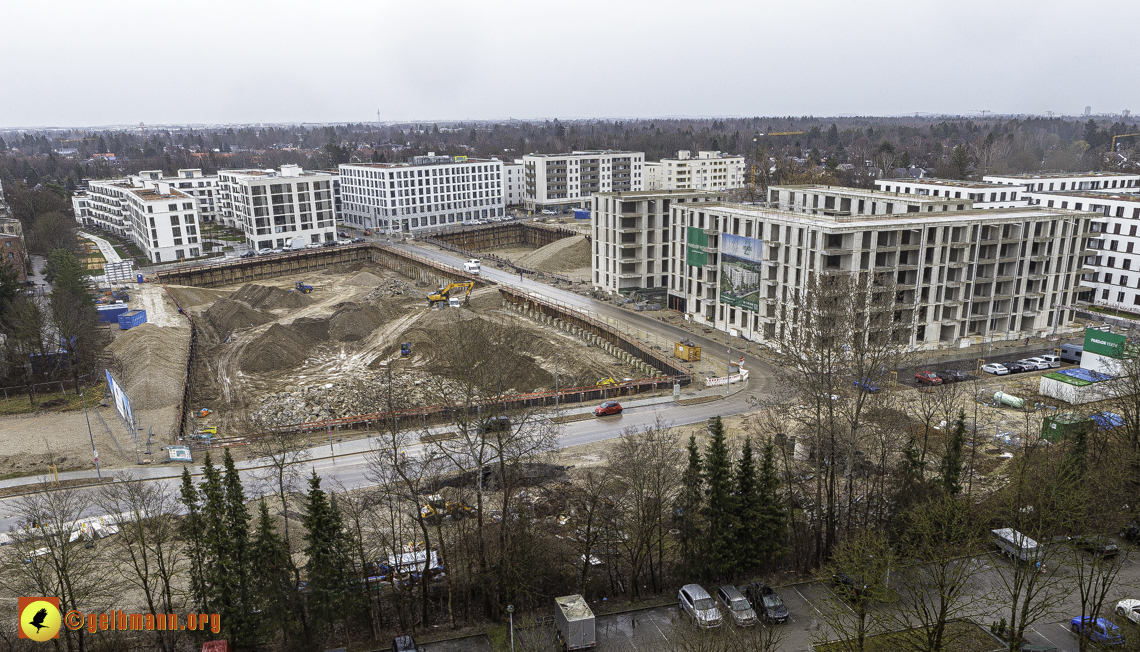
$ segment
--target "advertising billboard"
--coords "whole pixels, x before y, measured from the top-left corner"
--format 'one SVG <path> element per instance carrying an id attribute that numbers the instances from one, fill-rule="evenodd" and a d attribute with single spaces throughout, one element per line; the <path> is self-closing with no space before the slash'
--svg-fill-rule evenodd
<path id="1" fill-rule="evenodd" d="M 1120 359 L 1123 355 L 1126 336 L 1090 328 L 1085 333 L 1083 351 Z"/>
<path id="2" fill-rule="evenodd" d="M 721 236 L 720 287 L 720 299 L 722 303 L 743 308 L 754 312 L 758 312 L 762 272 L 762 241 L 752 238 L 726 234 Z"/>
<path id="3" fill-rule="evenodd" d="M 105 370 L 105 374 L 115 407 L 121 416 L 133 431 L 134 421 L 129 399 L 121 387 L 114 379 L 109 370 Z"/>

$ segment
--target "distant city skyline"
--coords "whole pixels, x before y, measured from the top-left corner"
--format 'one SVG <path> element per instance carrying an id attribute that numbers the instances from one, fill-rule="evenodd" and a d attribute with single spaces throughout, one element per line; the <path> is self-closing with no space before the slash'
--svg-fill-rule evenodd
<path id="1" fill-rule="evenodd" d="M 0 55 L 12 63 L 0 76 L 0 128 L 184 125 L 566 119 L 703 118 L 739 116 L 871 116 L 1020 114 L 1069 116 L 1118 115 L 1140 105 L 1140 89 L 1127 38 L 1107 38 L 1102 21 L 1071 19 L 1072 5 L 1051 0 L 1025 5 L 966 0 L 950 4 L 873 0 L 862 3 L 703 2 L 700 6 L 669 0 L 648 5 L 585 1 L 570 6 L 493 0 L 480 4 L 335 1 L 317 5 L 290 1 L 227 3 L 205 0 L 188 7 L 129 0 L 114 4 L 53 1 L 7 5 Z M 1128 15 L 1131 4 L 1113 0 L 1096 0 L 1081 7 L 1082 15 Z M 1048 42 L 1080 46 L 1045 47 Z"/>

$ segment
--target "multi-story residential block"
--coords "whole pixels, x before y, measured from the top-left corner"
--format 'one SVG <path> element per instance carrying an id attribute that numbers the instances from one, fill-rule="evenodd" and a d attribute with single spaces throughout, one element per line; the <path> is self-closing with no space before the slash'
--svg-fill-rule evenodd
<path id="1" fill-rule="evenodd" d="M 717 151 L 698 151 L 696 159 L 692 157 L 690 150 L 680 150 L 675 158 L 662 159 L 659 163 L 659 168 L 654 170 L 656 189 L 696 190 L 723 191 L 743 187 L 745 182 L 745 157 L 727 154 Z"/>
<path id="2" fill-rule="evenodd" d="M 1044 192 L 1075 190 L 1105 190 L 1140 187 L 1140 174 L 1130 174 L 1113 172 L 1061 173 L 1030 173 L 1014 175 L 984 175 L 982 181 L 1006 185 L 1024 186 L 1027 191 Z"/>
<path id="3" fill-rule="evenodd" d="M 27 270 L 26 247 L 23 235 L 21 222 L 15 218 L 0 216 L 0 269 L 7 265 L 11 265 L 12 269 L 16 271 L 19 283 L 27 282 Z M 0 215 L 4 214 L 4 205 L 0 204 Z M 0 193 L 0 202 L 2 201 L 2 193 Z"/>
<path id="4" fill-rule="evenodd" d="M 661 162 L 652 162 L 648 161 L 643 164 L 644 183 L 643 184 L 644 190 L 660 190 L 663 188 L 662 183 L 662 174 L 664 167 Z"/>
<path id="5" fill-rule="evenodd" d="M 899 194 L 912 194 L 939 197 L 965 198 L 973 201 L 973 207 L 977 209 L 1010 208 L 1029 205 L 1025 193 L 1027 189 L 1025 185 L 1013 185 L 990 182 L 969 181 L 929 178 L 921 179 L 880 179 L 875 181 L 876 189 L 885 192 L 893 192 Z"/>
<path id="6" fill-rule="evenodd" d="M 236 224 L 244 232 L 247 244 L 253 249 L 294 247 L 299 237 L 303 244 L 316 244 L 335 240 L 337 236 L 332 189 L 333 175 L 329 173 L 306 171 L 296 165 L 282 165 L 280 171 L 251 169 L 241 170 L 227 170 L 220 172 L 221 203 L 220 208 L 222 218 Z"/>
<path id="7" fill-rule="evenodd" d="M 198 207 L 198 213 L 201 220 L 206 223 L 221 223 L 227 226 L 236 228 L 238 224 L 218 222 L 220 201 L 220 184 L 218 175 L 205 176 L 200 169 L 179 169 L 175 178 L 168 179 L 175 188 L 188 195 L 194 197 Z M 157 174 L 144 172 L 139 175 Z"/>
<path id="8" fill-rule="evenodd" d="M 505 182 L 504 186 L 505 194 L 504 192 L 505 204 L 507 207 L 516 206 L 521 206 L 524 202 L 526 194 L 525 189 L 526 189 L 523 163 L 521 159 L 516 159 L 515 161 L 503 164 L 504 178 Z"/>
<path id="9" fill-rule="evenodd" d="M 586 208 L 590 203 L 590 197 L 595 193 L 640 191 L 644 189 L 643 165 L 645 153 L 639 152 L 605 150 L 601 151 L 580 151 L 558 154 L 528 154 L 523 157 L 525 188 L 525 207 L 532 211 L 545 211 L 564 212 L 574 208 Z"/>
<path id="10" fill-rule="evenodd" d="M 884 273 L 897 284 L 900 318 L 910 324 L 908 345 L 920 349 L 1040 335 L 1069 328 L 1076 315 L 1067 307 L 1077 293 L 1090 289 L 1081 285 L 1089 223 L 1097 214 L 1039 206 L 977 210 L 969 199 L 818 186 L 771 187 L 768 206 L 727 203 L 673 203 L 669 219 L 671 254 L 668 296 L 669 306 L 689 314 L 690 318 L 754 341 L 771 344 L 796 325 L 796 311 L 813 279 L 829 273 Z"/>
<path id="11" fill-rule="evenodd" d="M 425 157 L 414 157 L 405 164 L 371 163 L 345 164 L 339 165 L 343 210 L 343 222 L 394 233 L 437 230 L 468 221 L 503 216 L 505 204 L 503 181 L 503 162 L 496 159 L 470 159 L 466 157 L 437 156 L 432 153 Z"/>
<path id="12" fill-rule="evenodd" d="M 593 288 L 613 293 L 667 287 L 672 255 L 669 222 L 672 206 L 689 203 L 724 201 L 724 194 L 700 191 L 637 191 L 633 192 L 595 194 L 592 198 L 591 215 L 591 228 L 593 248 Z"/>

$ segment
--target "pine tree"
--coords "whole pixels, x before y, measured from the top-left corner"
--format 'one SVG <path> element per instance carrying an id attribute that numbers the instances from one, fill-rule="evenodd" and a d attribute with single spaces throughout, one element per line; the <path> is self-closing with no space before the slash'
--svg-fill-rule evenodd
<path id="1" fill-rule="evenodd" d="M 704 544 L 706 565 L 705 574 L 708 578 L 724 577 L 732 572 L 735 524 L 735 499 L 733 495 L 732 466 L 725 440 L 723 421 L 718 416 L 714 422 L 705 458 L 704 476 L 706 487 L 705 513 L 708 526 Z"/>
<path id="2" fill-rule="evenodd" d="M 779 492 L 780 482 L 775 462 L 774 447 L 770 442 L 764 445 L 757 483 L 757 491 L 759 495 L 759 525 L 756 536 L 759 543 L 759 556 L 763 564 L 770 564 L 782 557 L 785 549 L 786 531 L 788 522 L 784 503 L 780 499 Z"/>
<path id="3" fill-rule="evenodd" d="M 758 482 L 750 438 L 746 438 L 735 472 L 736 518 L 738 526 L 735 532 L 735 566 L 743 570 L 756 568 L 764 563 L 763 552 L 764 542 L 761 536 L 763 514 L 762 499 Z"/>
<path id="4" fill-rule="evenodd" d="M 199 613 L 211 613 L 210 604 L 207 599 L 205 568 L 205 559 L 206 551 L 204 546 L 205 532 L 203 517 L 201 513 L 201 498 L 191 479 L 188 468 L 184 467 L 182 475 L 181 500 L 187 511 L 187 515 L 180 525 L 180 532 L 188 547 L 190 593 L 191 603 Z"/>
<path id="5" fill-rule="evenodd" d="M 230 618 L 233 636 L 230 642 L 241 648 L 252 642 L 256 629 L 256 618 L 249 606 L 252 602 L 250 540 L 250 515 L 246 506 L 242 484 L 232 456 L 228 448 L 224 451 L 224 487 L 225 509 L 223 519 L 225 533 L 219 533 L 225 544 L 230 569 L 229 588 L 235 612 Z"/>
<path id="6" fill-rule="evenodd" d="M 699 539 L 701 530 L 700 519 L 703 491 L 701 456 L 696 442 L 695 435 L 691 435 L 687 446 L 688 454 L 688 465 L 682 476 L 682 485 L 677 501 L 676 519 L 681 535 L 681 553 L 684 566 L 691 572 L 696 572 L 701 568 Z"/>
<path id="7" fill-rule="evenodd" d="M 309 557 L 305 567 L 308 580 L 308 609 L 313 630 L 320 633 L 327 633 L 337 621 L 351 616 L 357 603 L 353 598 L 356 592 L 353 587 L 351 559 L 339 508 L 320 487 L 321 479 L 314 471 L 309 481 L 309 490 L 303 525 L 306 530 L 305 538 L 306 544 L 305 553 Z"/>
<path id="8" fill-rule="evenodd" d="M 967 169 L 969 165 L 969 160 L 967 151 L 963 144 L 958 144 L 952 151 L 950 159 L 951 168 L 956 179 L 965 179 L 967 174 Z"/>
<path id="9" fill-rule="evenodd" d="M 253 603 L 260 612 L 258 627 L 258 643 L 271 642 L 278 631 L 288 640 L 300 629 L 303 612 L 298 603 L 299 595 L 292 576 L 290 555 L 287 543 L 277 532 L 269 513 L 267 502 L 263 498 L 260 502 L 256 528 L 251 543 L 252 577 L 256 578 L 252 596 Z"/>
<path id="10" fill-rule="evenodd" d="M 962 459 L 966 430 L 964 411 L 961 411 L 955 422 L 954 427 L 946 446 L 946 450 L 941 462 L 940 471 L 943 490 L 949 495 L 955 496 L 959 494 L 961 490 L 960 479 L 963 463 Z"/>

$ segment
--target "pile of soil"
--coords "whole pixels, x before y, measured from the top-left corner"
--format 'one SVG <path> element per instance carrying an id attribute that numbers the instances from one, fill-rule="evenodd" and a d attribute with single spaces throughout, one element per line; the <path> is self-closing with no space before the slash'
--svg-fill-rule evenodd
<path id="1" fill-rule="evenodd" d="M 290 329 L 275 323 L 243 350 L 240 366 L 243 372 L 250 373 L 276 372 L 294 368 L 303 362 L 311 353 L 311 346 Z"/>
<path id="2" fill-rule="evenodd" d="M 377 308 L 367 304 L 347 303 L 339 305 L 328 321 L 328 335 L 330 339 L 340 342 L 353 342 L 362 340 L 385 322 L 384 314 Z"/>
<path id="3" fill-rule="evenodd" d="M 131 329 L 118 337 L 106 348 L 118 361 L 123 371 L 122 385 L 134 410 L 157 409 L 178 404 L 181 397 L 183 380 L 189 348 L 189 328 L 161 327 L 148 323 Z"/>
<path id="4" fill-rule="evenodd" d="M 254 309 L 263 310 L 269 310 L 279 308 L 288 308 L 292 309 L 305 307 L 312 303 L 312 299 L 303 293 L 257 284 L 246 284 L 231 296 L 232 299 L 244 302 Z"/>
<path id="5" fill-rule="evenodd" d="M 227 296 L 231 294 L 231 291 L 202 288 L 190 286 L 168 286 L 170 292 L 184 309 L 192 308 L 210 303 Z"/>
<path id="6" fill-rule="evenodd" d="M 375 287 L 379 285 L 383 282 L 383 279 L 367 271 L 361 271 L 360 273 L 344 282 L 346 284 L 356 286 L 371 287 Z"/>
<path id="7" fill-rule="evenodd" d="M 591 251 L 589 242 L 583 237 L 575 236 L 561 239 L 517 258 L 515 263 L 544 272 L 559 272 L 573 270 L 590 266 Z"/>
<path id="8" fill-rule="evenodd" d="M 303 317 L 295 320 L 290 324 L 289 329 L 302 340 L 313 345 L 329 340 L 329 318 Z"/>
<path id="9" fill-rule="evenodd" d="M 202 314 L 206 325 L 212 332 L 216 339 L 223 339 L 230 333 L 236 330 L 249 328 L 272 321 L 271 317 L 255 310 L 243 302 L 235 300 L 231 297 L 219 299 Z"/>

